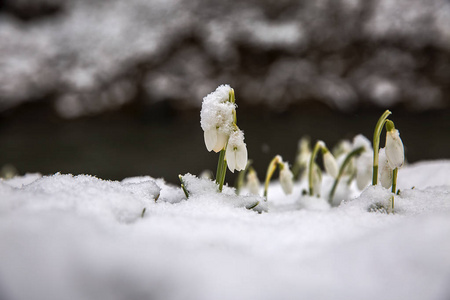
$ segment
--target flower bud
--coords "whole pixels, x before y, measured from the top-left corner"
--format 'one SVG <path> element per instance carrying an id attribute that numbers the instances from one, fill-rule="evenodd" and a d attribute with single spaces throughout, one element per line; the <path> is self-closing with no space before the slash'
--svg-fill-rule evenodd
<path id="1" fill-rule="evenodd" d="M 225 148 L 228 138 L 226 134 L 222 132 L 218 129 L 212 129 L 204 132 L 204 138 L 206 147 L 208 151 L 220 152 L 221 150 Z"/>
<path id="2" fill-rule="evenodd" d="M 387 129 L 386 140 L 386 144 L 385 148 L 386 154 L 389 164 L 392 169 L 399 168 L 403 165 L 404 161 L 404 148 L 403 143 L 400 137 L 397 129 L 393 128 L 393 124 L 389 131 Z M 391 121 L 386 121 L 386 128 L 388 128 L 387 123 Z"/>
<path id="3" fill-rule="evenodd" d="M 247 179 L 247 183 L 246 185 L 249 190 L 251 194 L 258 195 L 259 195 L 260 182 L 257 176 L 257 175 L 256 171 L 252 168 L 251 167 L 247 174 L 246 179 Z"/>
<path id="4" fill-rule="evenodd" d="M 229 170 L 234 174 L 234 170 L 240 171 L 244 169 L 247 165 L 248 155 L 246 145 L 244 142 L 244 136 L 242 131 L 238 129 L 231 134 L 229 138 L 225 156 Z"/>
<path id="5" fill-rule="evenodd" d="M 337 178 L 339 170 L 337 163 L 334 157 L 328 149 L 326 149 L 323 155 L 323 159 L 324 165 L 326 172 L 334 178 Z"/>

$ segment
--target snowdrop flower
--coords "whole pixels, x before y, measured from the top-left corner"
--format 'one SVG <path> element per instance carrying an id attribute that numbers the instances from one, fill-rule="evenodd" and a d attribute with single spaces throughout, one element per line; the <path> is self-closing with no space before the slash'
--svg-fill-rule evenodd
<path id="1" fill-rule="evenodd" d="M 207 179 L 212 180 L 213 178 L 213 173 L 209 170 L 204 170 L 200 173 L 199 178 L 203 179 Z"/>
<path id="2" fill-rule="evenodd" d="M 256 171 L 252 168 L 251 167 L 249 171 L 247 174 L 247 183 L 246 185 L 249 190 L 251 194 L 258 195 L 259 195 L 260 182 L 257 176 L 257 175 Z"/>
<path id="3" fill-rule="evenodd" d="M 283 190 L 287 195 L 292 193 L 293 187 L 293 174 L 290 170 L 288 164 L 284 162 L 280 164 L 280 171 L 279 178 L 281 186 Z"/>
<path id="4" fill-rule="evenodd" d="M 340 157 L 344 156 L 352 151 L 353 146 L 352 145 L 348 140 L 342 140 L 333 148 L 332 153 L 333 155 L 336 159 Z"/>
<path id="5" fill-rule="evenodd" d="M 208 151 L 218 152 L 225 148 L 229 136 L 233 130 L 234 114 L 236 106 L 230 100 L 230 93 L 232 92 L 232 88 L 228 85 L 221 85 L 213 92 L 203 98 L 201 113 L 200 112 L 201 120 L 201 126 L 204 131 L 204 140 Z"/>
<path id="6" fill-rule="evenodd" d="M 294 180 L 300 179 L 299 178 L 307 167 L 309 162 L 311 153 L 310 146 L 310 141 L 309 137 L 302 137 L 298 143 L 298 147 L 296 158 L 292 167 L 292 172 L 294 176 Z"/>
<path id="7" fill-rule="evenodd" d="M 244 135 L 241 130 L 237 129 L 230 135 L 227 146 L 226 150 L 226 154 L 225 156 L 229 170 L 234 174 L 234 170 L 240 171 L 244 169 L 247 165 L 248 155 L 246 145 L 244 142 Z"/>
<path id="8" fill-rule="evenodd" d="M 206 147 L 208 151 L 212 150 L 217 153 L 218 152 L 225 148 L 228 139 L 228 135 L 225 133 L 220 131 L 220 127 L 215 128 L 217 129 L 211 129 L 204 131 L 204 138 Z"/>
<path id="9" fill-rule="evenodd" d="M 380 138 L 383 127 L 387 122 L 387 117 L 392 113 L 388 110 L 386 110 L 378 120 L 376 125 L 375 127 L 373 141 L 373 164 L 372 181 L 372 185 L 377 185 L 378 181 L 379 167 L 379 154 Z M 386 126 L 386 131 L 389 131 L 387 127 Z"/>
<path id="10" fill-rule="evenodd" d="M 395 129 L 394 125 L 392 121 L 386 120 L 386 141 L 385 152 L 391 169 L 399 168 L 403 165 L 404 161 L 404 149 L 402 141 L 399 135 L 399 130 Z"/>
<path id="11" fill-rule="evenodd" d="M 336 178 L 338 175 L 339 169 L 336 161 L 334 157 L 328 149 L 324 148 L 323 149 L 323 159 L 324 165 L 326 172 L 334 178 Z"/>
<path id="12" fill-rule="evenodd" d="M 379 152 L 379 165 L 380 181 L 381 185 L 385 188 L 390 188 L 392 184 L 392 180 L 393 170 L 390 166 L 386 153 L 385 148 L 381 148 Z"/>
<path id="13" fill-rule="evenodd" d="M 312 196 L 315 194 L 318 194 L 317 184 L 316 175 L 316 169 L 317 169 L 321 176 L 320 170 L 316 165 L 315 160 L 317 155 L 320 150 L 324 156 L 324 163 L 325 161 L 325 153 L 329 151 L 323 141 L 319 140 L 320 141 L 317 141 L 313 149 L 310 159 L 308 167 L 308 185 L 309 195 Z M 329 158 L 327 158 L 328 162 L 325 164 L 326 168 L 330 168 L 330 172 L 334 172 L 332 164 L 332 161 L 331 164 Z M 319 186 L 320 188 L 320 184 L 319 182 Z M 337 171 L 336 174 L 337 176 Z"/>

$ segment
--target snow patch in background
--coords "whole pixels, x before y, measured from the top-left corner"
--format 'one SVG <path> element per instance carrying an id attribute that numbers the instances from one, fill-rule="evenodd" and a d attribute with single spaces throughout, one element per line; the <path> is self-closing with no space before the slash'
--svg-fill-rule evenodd
<path id="1" fill-rule="evenodd" d="M 291 104 L 314 100 L 320 101 L 338 110 L 349 111 L 366 101 L 382 107 L 404 102 L 417 111 L 448 107 L 446 88 L 450 69 L 448 62 L 450 47 L 448 19 L 450 4 L 445 0 L 357 1 L 302 1 L 301 5 L 296 1 L 274 1 L 231 3 L 200 0 L 188 1 L 132 0 L 125 3 L 121 1 L 47 0 L 22 1 L 6 0 L 0 15 L 0 67 L 0 110 L 6 110 L 23 102 L 52 99 L 57 112 L 66 119 L 95 114 L 121 107 L 136 100 L 138 96 L 149 104 L 160 101 L 173 101 L 177 108 L 199 107 L 203 96 L 220 83 L 228 82 L 235 87 L 243 101 L 254 102 L 282 110 Z M 55 7 L 55 13 L 24 22 L 17 11 L 21 7 L 39 7 L 40 4 Z M 433 55 L 423 49 L 432 49 Z"/>

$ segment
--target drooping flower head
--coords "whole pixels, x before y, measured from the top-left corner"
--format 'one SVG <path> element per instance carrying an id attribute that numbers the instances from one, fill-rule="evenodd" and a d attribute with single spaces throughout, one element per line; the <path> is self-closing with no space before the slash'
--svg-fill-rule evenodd
<path id="1" fill-rule="evenodd" d="M 337 178 L 339 170 L 337 163 L 334 157 L 331 153 L 327 148 L 323 148 L 323 159 L 324 165 L 326 172 L 334 178 Z"/>
<path id="2" fill-rule="evenodd" d="M 311 153 L 310 145 L 310 141 L 309 137 L 302 137 L 299 142 L 298 145 L 298 149 L 299 149 L 297 157 L 297 161 L 302 167 L 306 167 L 309 161 L 309 160 Z"/>
<path id="3" fill-rule="evenodd" d="M 250 169 L 247 174 L 247 183 L 246 185 L 249 190 L 251 194 L 258 195 L 259 193 L 260 186 L 260 182 L 257 175 L 256 171 L 252 168 L 250 166 Z"/>
<path id="4" fill-rule="evenodd" d="M 334 147 L 333 148 L 332 153 L 335 158 L 337 159 L 340 157 L 345 156 L 352 151 L 352 144 L 347 140 L 342 140 Z"/>
<path id="5" fill-rule="evenodd" d="M 241 130 L 237 129 L 238 130 L 233 131 L 229 137 L 229 138 L 226 150 L 226 154 L 225 156 L 229 170 L 234 174 L 234 170 L 240 171 L 244 169 L 247 165 L 248 155 L 246 145 L 244 142 L 244 135 Z"/>
<path id="6" fill-rule="evenodd" d="M 293 174 L 289 168 L 289 167 L 288 163 L 282 162 L 280 164 L 280 171 L 279 176 L 280 184 L 284 192 L 284 193 L 288 195 L 292 193 L 293 187 Z"/>
<path id="7" fill-rule="evenodd" d="M 404 160 L 404 148 L 403 143 L 399 135 L 399 131 L 395 128 L 393 122 L 387 119 L 386 124 L 386 144 L 385 148 L 386 154 L 390 167 L 393 169 L 402 167 Z"/>
<path id="8" fill-rule="evenodd" d="M 230 101 L 230 92 L 232 92 L 232 88 L 228 85 L 221 85 L 214 91 L 203 98 L 202 107 L 200 115 L 201 119 L 201 126 L 204 132 L 205 144 L 209 152 L 212 150 L 218 152 L 225 148 L 229 136 L 233 130 L 234 112 L 236 107 L 235 104 Z"/>

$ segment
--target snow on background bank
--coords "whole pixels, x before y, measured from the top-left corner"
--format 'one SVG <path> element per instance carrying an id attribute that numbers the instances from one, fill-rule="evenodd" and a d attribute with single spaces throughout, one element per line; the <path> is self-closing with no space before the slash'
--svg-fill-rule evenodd
<path id="1" fill-rule="evenodd" d="M 200 106 L 202 97 L 222 82 L 228 82 L 238 91 L 240 99 L 251 104 L 262 104 L 282 110 L 289 104 L 317 100 L 339 110 L 348 111 L 363 103 L 375 104 L 384 108 L 403 103 L 418 110 L 448 107 L 448 86 L 450 70 L 450 2 L 443 0 L 429 0 L 371 1 L 349 0 L 302 1 L 288 0 L 277 1 L 133 0 L 124 2 L 119 0 L 4 0 L 0 8 L 0 110 L 5 110 L 26 101 L 51 100 L 60 115 L 68 118 L 98 113 L 137 101 L 149 104 L 160 101 L 171 101 L 178 108 Z"/>
<path id="2" fill-rule="evenodd" d="M 32 174 L 0 182 L 0 297 L 7 300 L 36 299 L 448 299 L 450 292 L 450 161 L 432 161 L 411 165 L 400 170 L 398 186 L 403 191 L 396 198 L 396 215 L 367 211 L 370 205 L 384 200 L 390 193 L 378 187 L 369 187 L 356 199 L 349 198 L 337 208 L 328 209 L 312 205 L 307 210 L 299 208 L 300 185 L 295 187 L 293 195 L 286 197 L 276 182 L 269 188 L 269 212 L 260 214 L 229 203 L 224 197 L 193 195 L 186 201 L 181 190 L 149 177 L 129 178 L 121 182 L 107 181 L 84 175 L 75 176 L 58 174 L 47 176 Z M 147 211 L 142 219 L 140 214 L 145 206 Z"/>

